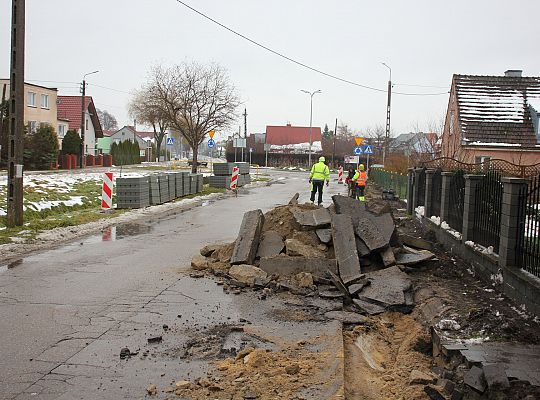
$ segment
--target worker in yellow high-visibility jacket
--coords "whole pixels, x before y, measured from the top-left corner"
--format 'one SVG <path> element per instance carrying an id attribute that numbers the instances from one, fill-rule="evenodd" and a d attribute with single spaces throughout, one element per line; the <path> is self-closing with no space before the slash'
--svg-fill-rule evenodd
<path id="1" fill-rule="evenodd" d="M 313 165 L 310 174 L 309 182 L 312 184 L 311 193 L 311 202 L 314 203 L 316 194 L 318 191 L 318 205 L 320 206 L 322 202 L 323 190 L 325 180 L 328 187 L 330 179 L 330 174 L 329 167 L 325 163 L 325 157 L 320 157 L 319 162 Z"/>
<path id="2" fill-rule="evenodd" d="M 360 164 L 357 171 L 353 177 L 353 181 L 356 182 L 356 198 L 361 201 L 365 201 L 365 190 L 367 182 L 367 174 L 364 170 L 364 165 Z"/>

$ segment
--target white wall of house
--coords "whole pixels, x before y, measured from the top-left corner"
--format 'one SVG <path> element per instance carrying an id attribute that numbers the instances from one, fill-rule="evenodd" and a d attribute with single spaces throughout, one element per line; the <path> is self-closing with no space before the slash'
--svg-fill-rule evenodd
<path id="1" fill-rule="evenodd" d="M 120 129 L 110 136 L 113 143 L 118 143 L 129 140 L 132 141 L 136 140 L 139 145 L 141 149 L 147 148 L 146 141 L 135 134 L 132 130 L 125 126 Z"/>
<path id="2" fill-rule="evenodd" d="M 86 115 L 86 122 L 85 131 L 84 144 L 85 154 L 96 155 L 96 134 L 95 129 L 89 114 L 87 110 Z"/>

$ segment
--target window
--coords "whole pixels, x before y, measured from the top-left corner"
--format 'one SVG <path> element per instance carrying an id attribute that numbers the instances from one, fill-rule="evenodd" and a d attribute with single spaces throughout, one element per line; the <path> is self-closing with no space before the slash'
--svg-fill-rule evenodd
<path id="1" fill-rule="evenodd" d="M 65 136 L 65 130 L 66 126 L 62 124 L 61 123 L 58 127 L 58 135 L 61 139 L 62 138 Z"/>
<path id="2" fill-rule="evenodd" d="M 29 90 L 27 99 L 28 105 L 28 106 L 32 107 L 36 107 L 36 93 L 32 92 L 30 92 Z"/>
<path id="3" fill-rule="evenodd" d="M 37 130 L 37 125 L 38 127 L 37 121 L 29 121 L 28 124 L 28 132 L 31 133 L 35 133 Z"/>
<path id="4" fill-rule="evenodd" d="M 41 108 L 48 109 L 49 109 L 49 96 L 45 94 L 41 94 Z"/>
<path id="5" fill-rule="evenodd" d="M 451 111 L 450 118 L 449 134 L 452 135 L 454 132 L 455 119 L 454 115 L 454 111 Z"/>

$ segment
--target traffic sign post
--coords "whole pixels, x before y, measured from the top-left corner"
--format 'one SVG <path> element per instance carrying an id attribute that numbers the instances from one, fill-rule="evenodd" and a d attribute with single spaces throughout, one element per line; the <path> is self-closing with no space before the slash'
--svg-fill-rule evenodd
<path id="1" fill-rule="evenodd" d="M 357 169 L 359 167 L 360 159 L 360 157 L 358 156 L 362 155 L 363 151 L 361 146 L 356 146 L 353 151 L 353 154 L 358 157 Z M 357 139 L 356 137 L 355 140 Z"/>
<path id="2" fill-rule="evenodd" d="M 170 146 L 172 146 L 174 143 L 174 138 L 172 137 L 168 137 L 166 141 L 166 144 Z"/>
<path id="3" fill-rule="evenodd" d="M 373 145 L 366 145 L 364 149 L 364 154 L 368 155 L 367 156 L 366 167 L 366 171 L 369 171 L 369 159 L 370 155 L 373 155 Z"/>
<path id="4" fill-rule="evenodd" d="M 215 145 L 215 141 L 213 139 L 209 139 L 208 142 L 208 146 L 211 150 Z"/>

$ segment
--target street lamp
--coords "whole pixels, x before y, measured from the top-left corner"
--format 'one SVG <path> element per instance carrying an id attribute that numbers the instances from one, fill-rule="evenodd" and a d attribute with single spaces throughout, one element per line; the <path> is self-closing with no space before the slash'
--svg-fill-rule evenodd
<path id="1" fill-rule="evenodd" d="M 83 166 L 84 149 L 85 129 L 85 94 L 86 82 L 85 78 L 90 75 L 95 74 L 99 72 L 97 69 L 96 71 L 90 72 L 83 75 L 82 87 L 81 90 L 82 95 L 81 102 L 81 134 L 80 155 L 80 159 L 79 166 L 82 170 Z"/>
<path id="2" fill-rule="evenodd" d="M 318 93 L 322 93 L 321 90 L 317 90 L 313 92 L 310 92 L 306 90 L 301 90 L 301 91 L 310 95 L 310 128 L 309 149 L 309 158 L 308 163 L 310 168 L 311 166 L 312 146 L 312 114 L 313 106 L 312 108 L 313 102 L 313 96 Z"/>
<path id="3" fill-rule="evenodd" d="M 392 85 L 391 81 L 392 73 L 391 67 L 386 64 L 387 63 L 382 62 L 381 64 L 388 68 L 389 70 L 388 92 L 387 99 L 387 112 L 386 121 L 385 138 L 385 142 L 383 152 L 383 165 L 384 165 L 389 138 L 390 132 L 390 127 L 391 105 L 391 93 Z"/>

